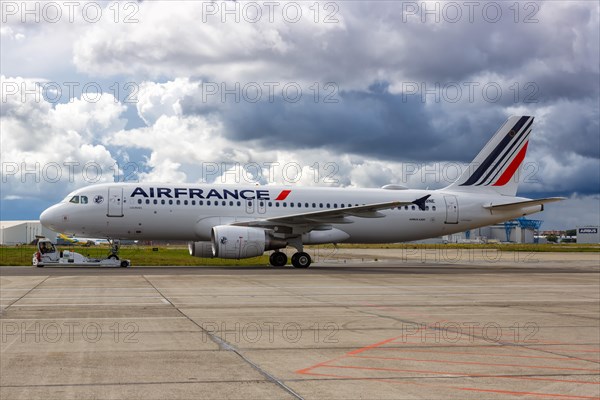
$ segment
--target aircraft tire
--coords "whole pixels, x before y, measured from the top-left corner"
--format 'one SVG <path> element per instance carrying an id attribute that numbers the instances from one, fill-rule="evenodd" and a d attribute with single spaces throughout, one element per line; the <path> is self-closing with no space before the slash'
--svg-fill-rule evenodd
<path id="1" fill-rule="evenodd" d="M 284 253 L 279 251 L 275 251 L 270 255 L 269 260 L 271 265 L 275 267 L 282 267 L 286 265 L 288 261 L 287 255 Z"/>
<path id="2" fill-rule="evenodd" d="M 108 259 L 112 259 L 119 260 L 119 258 L 116 254 L 112 254 L 108 256 Z"/>
<path id="3" fill-rule="evenodd" d="M 296 252 L 292 257 L 292 265 L 296 268 L 307 268 L 310 266 L 311 262 L 311 258 L 309 254 L 304 252 Z"/>
<path id="4" fill-rule="evenodd" d="M 129 262 L 128 262 L 124 260 L 122 262 L 121 260 L 120 267 L 125 268 L 129 267 Z"/>

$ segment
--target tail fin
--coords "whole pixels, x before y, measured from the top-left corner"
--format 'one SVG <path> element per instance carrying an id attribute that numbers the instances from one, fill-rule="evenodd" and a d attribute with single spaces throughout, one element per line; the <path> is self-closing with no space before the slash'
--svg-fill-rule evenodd
<path id="1" fill-rule="evenodd" d="M 458 179 L 450 185 L 446 189 L 476 192 L 494 192 L 509 196 L 515 196 L 517 191 L 519 174 L 515 174 L 525 157 L 534 116 L 511 116 L 484 147 Z"/>

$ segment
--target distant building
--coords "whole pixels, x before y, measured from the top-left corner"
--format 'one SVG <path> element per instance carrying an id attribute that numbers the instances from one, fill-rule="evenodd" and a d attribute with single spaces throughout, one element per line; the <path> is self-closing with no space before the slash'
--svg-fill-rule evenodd
<path id="1" fill-rule="evenodd" d="M 36 239 L 36 236 L 43 236 L 55 242 L 57 237 L 56 233 L 42 226 L 40 222 L 36 220 L 31 220 L 29 221 L 0 221 L 0 245 L 7 245 L 28 244 L 32 242 Z"/>
<path id="2" fill-rule="evenodd" d="M 527 243 L 545 243 L 546 241 L 539 229 L 543 221 L 530 219 L 522 217 L 516 219 L 497 224 L 474 229 L 464 232 L 457 233 L 434 238 L 416 241 L 414 243 L 428 244 L 457 243 L 472 243 L 472 244 L 496 242 Z"/>
<path id="3" fill-rule="evenodd" d="M 595 244 L 600 243 L 600 226 L 583 226 L 577 227 L 576 234 L 576 239 L 577 243 L 591 244 Z"/>

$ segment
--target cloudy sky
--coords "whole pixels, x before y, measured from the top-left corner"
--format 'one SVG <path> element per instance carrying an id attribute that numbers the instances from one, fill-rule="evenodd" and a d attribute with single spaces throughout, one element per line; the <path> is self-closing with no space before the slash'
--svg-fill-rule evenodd
<path id="1" fill-rule="evenodd" d="M 362 2 L 358 1 L 302 2 L 157 2 L 1 2 L 1 157 L 2 167 L 1 220 L 36 219 L 42 210 L 79 186 L 116 180 L 324 185 L 374 187 L 394 182 L 416 188 L 441 188 L 450 183 L 510 114 L 528 114 L 537 117 L 518 194 L 529 197 L 564 196 L 570 200 L 549 206 L 537 218 L 545 220 L 542 230 L 600 223 L 599 3 L 594 1 L 500 2 Z"/>

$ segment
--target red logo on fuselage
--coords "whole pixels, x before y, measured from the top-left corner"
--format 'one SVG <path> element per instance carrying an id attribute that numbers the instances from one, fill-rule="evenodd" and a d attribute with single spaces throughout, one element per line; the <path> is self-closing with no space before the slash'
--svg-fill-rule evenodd
<path id="1" fill-rule="evenodd" d="M 291 190 L 284 190 L 274 199 L 277 201 L 282 201 L 286 199 L 291 192 Z"/>

